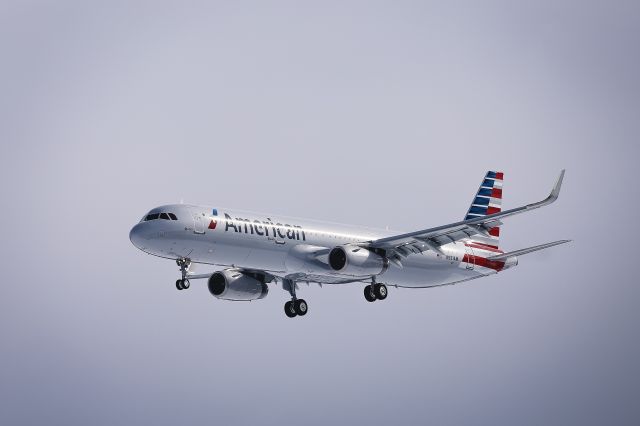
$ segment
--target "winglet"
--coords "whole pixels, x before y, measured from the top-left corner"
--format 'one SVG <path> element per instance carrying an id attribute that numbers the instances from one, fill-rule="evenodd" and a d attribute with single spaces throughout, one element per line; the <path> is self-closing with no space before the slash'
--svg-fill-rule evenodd
<path id="1" fill-rule="evenodd" d="M 558 198 L 562 184 L 565 172 L 565 169 L 562 169 L 562 170 L 555 185 L 548 198 L 549 203 L 550 202 L 554 202 Z"/>

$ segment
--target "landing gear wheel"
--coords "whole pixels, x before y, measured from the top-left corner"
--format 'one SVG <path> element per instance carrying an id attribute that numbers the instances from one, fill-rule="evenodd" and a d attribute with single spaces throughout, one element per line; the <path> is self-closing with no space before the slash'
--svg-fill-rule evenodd
<path id="1" fill-rule="evenodd" d="M 285 303 L 284 308 L 285 314 L 290 318 L 297 316 L 297 313 L 293 303 L 293 301 L 289 301 Z"/>
<path id="2" fill-rule="evenodd" d="M 364 293 L 365 299 L 369 302 L 374 302 L 376 299 L 376 295 L 374 291 L 374 289 L 371 285 L 367 285 L 364 289 Z"/>
<path id="3" fill-rule="evenodd" d="M 176 288 L 179 290 L 189 289 L 190 285 L 189 281 L 190 280 L 186 279 L 190 265 L 191 265 L 191 260 L 187 258 L 180 258 L 176 259 L 176 263 L 180 268 L 181 275 L 181 279 L 176 281 Z"/>
<path id="4" fill-rule="evenodd" d="M 374 288 L 375 295 L 378 300 L 385 300 L 388 294 L 386 285 L 382 284 L 376 284 Z"/>
<path id="5" fill-rule="evenodd" d="M 305 300 L 301 299 L 297 299 L 294 303 L 295 312 L 300 316 L 304 316 L 307 312 L 308 310 L 308 306 Z"/>

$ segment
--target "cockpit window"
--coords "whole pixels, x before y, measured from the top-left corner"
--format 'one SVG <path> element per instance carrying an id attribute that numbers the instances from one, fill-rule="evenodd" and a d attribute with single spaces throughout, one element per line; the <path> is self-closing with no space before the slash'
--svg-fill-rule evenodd
<path id="1" fill-rule="evenodd" d="M 160 213 L 155 213 L 149 214 L 143 218 L 143 221 L 150 221 L 159 219 L 170 220 L 178 220 L 175 214 L 173 213 L 169 213 L 164 212 Z"/>

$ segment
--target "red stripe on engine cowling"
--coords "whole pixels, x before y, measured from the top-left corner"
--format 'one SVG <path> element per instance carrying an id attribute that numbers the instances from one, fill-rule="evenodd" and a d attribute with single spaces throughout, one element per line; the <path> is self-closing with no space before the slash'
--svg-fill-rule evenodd
<path id="1" fill-rule="evenodd" d="M 505 262 L 501 261 L 495 261 L 484 258 L 478 256 L 465 254 L 462 261 L 477 266 L 488 268 L 494 270 L 498 272 L 504 268 Z"/>

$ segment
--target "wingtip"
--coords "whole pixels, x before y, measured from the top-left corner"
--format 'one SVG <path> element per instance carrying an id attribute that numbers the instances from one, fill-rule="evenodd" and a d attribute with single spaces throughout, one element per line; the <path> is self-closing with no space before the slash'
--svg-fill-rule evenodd
<path id="1" fill-rule="evenodd" d="M 558 198 L 561 188 L 566 169 L 562 169 L 555 185 L 550 195 L 550 200 L 554 201 Z"/>

